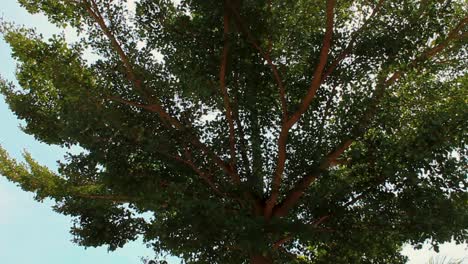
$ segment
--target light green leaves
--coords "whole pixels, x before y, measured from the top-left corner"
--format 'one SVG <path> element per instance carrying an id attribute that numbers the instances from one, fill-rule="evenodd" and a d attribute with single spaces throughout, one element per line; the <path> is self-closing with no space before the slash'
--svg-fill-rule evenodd
<path id="1" fill-rule="evenodd" d="M 39 164 L 32 158 L 30 154 L 26 152 L 24 156 L 26 163 L 20 163 L 9 157 L 4 149 L 0 147 L 0 174 L 6 177 L 11 181 L 18 184 L 23 190 L 36 193 L 36 200 L 41 201 L 46 198 L 54 198 L 58 200 L 64 197 L 65 192 L 64 188 L 65 184 L 65 180 L 60 177 L 46 167 Z"/>

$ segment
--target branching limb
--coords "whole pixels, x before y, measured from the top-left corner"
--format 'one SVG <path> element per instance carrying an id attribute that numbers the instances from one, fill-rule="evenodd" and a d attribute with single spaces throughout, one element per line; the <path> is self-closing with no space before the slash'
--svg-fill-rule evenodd
<path id="1" fill-rule="evenodd" d="M 277 249 L 280 248 L 283 244 L 288 242 L 292 240 L 293 238 L 293 236 L 292 235 L 288 235 L 276 241 L 272 246 L 273 249 Z"/>
<path id="2" fill-rule="evenodd" d="M 259 53 L 267 63 L 271 69 L 279 90 L 281 106 L 282 110 L 282 117 L 284 121 L 287 119 L 288 115 L 287 107 L 286 92 L 284 84 L 276 65 L 273 62 L 270 54 L 271 46 L 271 40 L 267 52 L 265 52 L 258 42 L 257 42 L 252 34 L 245 25 L 236 7 L 233 6 L 231 2 L 227 0 L 227 4 L 232 11 L 235 19 L 236 24 L 239 30 L 246 36 L 248 40 L 251 44 Z"/>
<path id="3" fill-rule="evenodd" d="M 380 0 L 376 6 L 373 10 L 370 16 L 366 19 L 361 27 L 354 32 L 352 33 L 350 42 L 348 44 L 344 50 L 340 53 L 326 70 L 322 76 L 322 79 L 326 79 L 336 68 L 350 53 L 352 50 L 359 34 L 363 31 L 369 26 L 369 22 L 377 15 L 379 14 L 385 0 Z"/>
<path id="4" fill-rule="evenodd" d="M 229 175 L 236 174 L 232 177 L 235 179 L 239 177 L 237 173 L 233 172 L 230 167 L 210 150 L 202 143 L 197 139 L 193 137 L 190 142 L 195 146 L 200 149 L 203 153 L 209 157 L 220 167 Z M 151 112 L 156 112 L 160 109 L 158 105 L 150 104 L 142 104 L 123 99 L 115 96 L 111 96 L 107 99 L 114 101 L 130 106 L 139 108 L 144 109 Z"/>
<path id="5" fill-rule="evenodd" d="M 265 215 L 267 218 L 271 217 L 273 208 L 275 205 L 277 200 L 282 179 L 285 168 L 285 164 L 287 157 L 287 140 L 289 132 L 293 125 L 299 120 L 301 116 L 307 109 L 321 84 L 321 76 L 327 61 L 330 48 L 333 31 L 334 15 L 335 0 L 328 0 L 327 2 L 326 15 L 326 30 L 321 51 L 318 65 L 316 67 L 311 85 L 307 94 L 298 109 L 282 126 L 278 140 L 278 159 L 276 168 L 274 172 L 271 186 L 271 194 L 266 203 L 265 210 Z"/>
<path id="6" fill-rule="evenodd" d="M 149 102 L 149 105 L 145 106 L 144 109 L 157 113 L 162 120 L 166 121 L 177 130 L 187 132 L 191 143 L 202 151 L 206 155 L 221 169 L 228 175 L 230 175 L 232 180 L 236 183 L 239 177 L 236 172 L 233 171 L 230 166 L 226 163 L 214 153 L 195 136 L 178 120 L 167 112 L 162 106 L 160 102 L 147 93 L 145 89 L 143 89 L 142 82 L 136 75 L 132 65 L 128 57 L 121 46 L 121 45 L 107 26 L 102 16 L 99 12 L 96 2 L 93 0 L 83 0 L 86 10 L 109 40 L 113 48 L 114 48 L 125 67 L 128 79 L 132 82 L 133 86 L 145 100 Z M 130 104 L 127 101 L 126 104 Z"/>
<path id="7" fill-rule="evenodd" d="M 287 123 L 287 127 L 292 127 L 300 118 L 304 114 L 311 103 L 315 96 L 317 91 L 321 84 L 323 79 L 322 74 L 327 62 L 332 39 L 334 23 L 334 14 L 335 0 L 327 0 L 326 16 L 326 29 L 320 54 L 318 63 L 315 69 L 312 80 L 310 86 L 306 95 L 299 106 L 298 110 L 291 116 Z"/>
<path id="8" fill-rule="evenodd" d="M 232 169 L 236 171 L 236 149 L 235 132 L 233 116 L 232 109 L 226 85 L 226 75 L 228 59 L 229 49 L 229 42 L 228 35 L 229 37 L 230 16 L 226 7 L 223 20 L 224 25 L 223 42 L 222 58 L 221 58 L 219 75 L 220 83 L 220 87 L 223 98 L 224 106 L 226 113 L 226 118 L 228 122 L 229 128 L 229 136 L 230 152 L 231 160 L 230 164 Z M 240 178 L 235 178 L 236 182 L 240 184 Z"/>
<path id="9" fill-rule="evenodd" d="M 212 177 L 201 170 L 189 159 L 185 159 L 179 156 L 175 155 L 166 155 L 169 157 L 183 164 L 192 169 L 195 173 L 199 175 L 202 180 L 218 195 L 221 197 L 226 197 L 226 195 L 217 188 L 212 179 Z"/>
<path id="10" fill-rule="evenodd" d="M 371 104 L 356 127 L 352 130 L 352 137 L 345 139 L 331 152 L 324 158 L 317 169 L 300 180 L 295 185 L 287 194 L 284 200 L 278 205 L 274 207 L 274 216 L 285 216 L 292 207 L 296 204 L 313 181 L 319 177 L 322 172 L 327 170 L 338 158 L 354 141 L 358 137 L 365 133 L 368 124 L 376 113 L 378 104 L 383 96 L 386 88 L 393 84 L 406 73 L 402 71 L 396 71 L 389 77 L 377 85 L 373 95 Z M 434 47 L 423 52 L 421 56 L 417 57 L 405 70 L 409 70 L 415 67 L 420 63 L 430 59 L 445 49 L 454 40 L 460 39 L 463 35 L 459 33 L 468 22 L 468 17 L 465 17 L 455 28 L 451 30 L 444 41 Z"/>
<path id="11" fill-rule="evenodd" d="M 316 227 L 323 223 L 325 221 L 332 216 L 329 214 L 327 215 L 323 215 L 325 216 L 320 217 L 311 223 L 312 226 Z"/>

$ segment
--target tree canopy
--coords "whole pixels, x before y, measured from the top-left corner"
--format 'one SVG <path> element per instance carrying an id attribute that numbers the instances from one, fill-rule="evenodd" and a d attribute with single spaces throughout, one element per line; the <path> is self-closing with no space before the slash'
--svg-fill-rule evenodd
<path id="1" fill-rule="evenodd" d="M 131 10 L 124 0 L 18 0 L 30 13 L 44 13 L 56 26 L 77 28 L 81 40 L 70 44 L 62 34 L 46 39 L 34 30 L 3 23 L 2 32 L 18 63 L 17 73 L 18 87 L 4 79 L 0 89 L 13 112 L 25 122 L 23 130 L 43 142 L 65 147 L 78 146 L 84 150 L 79 154 L 68 154 L 55 172 L 37 163 L 29 154 L 25 154 L 26 163 L 17 162 L 0 148 L 0 173 L 26 190 L 35 193 L 38 200 L 50 198 L 55 201 L 54 211 L 75 217 L 72 232 L 77 243 L 84 246 L 107 245 L 111 251 L 141 236 L 157 253 L 170 253 L 192 263 L 405 263 L 405 258 L 399 252 L 405 242 L 417 247 L 428 240 L 435 246 L 446 241 L 466 242 L 468 231 L 467 161 L 468 93 L 467 59 L 468 9 L 465 1 L 303 0 L 183 0 L 177 3 L 169 0 L 139 0 Z M 91 52 L 97 59 L 86 59 Z"/>

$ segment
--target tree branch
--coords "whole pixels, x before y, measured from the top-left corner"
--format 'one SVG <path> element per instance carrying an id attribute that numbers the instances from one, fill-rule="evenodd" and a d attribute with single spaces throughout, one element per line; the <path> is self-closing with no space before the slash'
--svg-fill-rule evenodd
<path id="1" fill-rule="evenodd" d="M 368 19 L 366 19 L 361 27 L 351 34 L 351 39 L 347 46 L 337 57 L 326 70 L 324 74 L 322 75 L 322 79 L 325 79 L 332 73 L 342 60 L 346 58 L 352 50 L 359 33 L 360 33 L 365 29 L 366 29 L 369 24 L 370 21 L 378 14 L 379 14 L 384 2 L 384 0 L 380 0 L 372 12 Z"/>
<path id="2" fill-rule="evenodd" d="M 322 73 L 326 65 L 328 59 L 329 51 L 331 47 L 331 43 L 333 32 L 334 16 L 334 12 L 335 0 L 328 0 L 326 12 L 327 16 L 326 21 L 326 29 L 318 64 L 317 65 L 313 75 L 313 78 L 308 91 L 306 95 L 299 106 L 298 110 L 294 113 L 288 121 L 288 126 L 291 127 L 299 120 L 303 113 L 305 113 L 314 98 L 316 93 L 322 82 Z"/>
<path id="3" fill-rule="evenodd" d="M 231 168 L 196 137 L 178 120 L 167 112 L 162 106 L 158 100 L 153 98 L 143 89 L 141 80 L 138 79 L 133 69 L 133 67 L 128 57 L 119 43 L 107 26 L 103 18 L 100 14 L 96 2 L 93 0 L 83 0 L 86 10 L 94 20 L 104 33 L 117 53 L 125 67 L 128 79 L 132 82 L 133 86 L 140 94 L 142 97 L 150 103 L 144 109 L 157 113 L 160 117 L 162 119 L 170 123 L 175 129 L 182 131 L 187 132 L 191 143 L 202 151 L 206 155 L 211 158 L 216 165 L 223 170 L 226 174 L 230 175 L 233 181 L 237 182 L 238 175 Z M 127 100 L 126 104 L 129 104 Z"/>
<path id="4" fill-rule="evenodd" d="M 377 86 L 372 97 L 372 101 L 370 106 L 352 132 L 352 137 L 345 139 L 331 152 L 323 159 L 317 169 L 297 182 L 293 189 L 290 190 L 283 201 L 274 208 L 274 215 L 280 217 L 285 216 L 292 207 L 297 203 L 311 183 L 317 179 L 323 171 L 326 171 L 336 160 L 354 141 L 358 137 L 365 133 L 366 127 L 377 111 L 377 106 L 384 94 L 386 88 L 394 83 L 404 75 L 404 72 L 400 70 L 393 73 L 390 77 L 385 80 L 380 82 Z M 410 64 L 407 70 L 416 67 L 421 62 L 428 60 L 445 49 L 449 45 L 452 40 L 458 39 L 462 36 L 459 32 L 468 22 L 468 17 L 465 17 L 455 28 L 451 30 L 444 41 L 432 48 L 425 51 Z"/>
<path id="5" fill-rule="evenodd" d="M 192 139 L 191 143 L 201 149 L 204 154 L 207 155 L 211 156 L 211 157 L 218 165 L 222 167 L 225 172 L 232 173 L 231 169 L 218 157 L 213 153 L 203 144 L 196 139 Z M 157 112 L 158 108 L 158 106 L 153 104 L 142 104 L 134 102 L 117 97 L 113 96 L 108 96 L 107 99 L 121 103 L 130 106 L 144 109 L 151 112 Z"/>
<path id="6" fill-rule="evenodd" d="M 317 168 L 311 173 L 305 176 L 299 180 L 296 184 L 293 189 L 290 190 L 283 201 L 279 205 L 275 206 L 273 211 L 273 215 L 278 217 L 285 216 L 292 207 L 297 203 L 311 183 L 315 181 L 319 177 L 323 171 L 327 170 L 330 165 L 350 146 L 353 141 L 349 139 L 342 142 L 336 149 L 332 151 L 327 155 L 325 157 Z"/>
<path id="7" fill-rule="evenodd" d="M 279 248 L 285 243 L 293 239 L 293 236 L 292 235 L 288 235 L 276 241 L 272 246 L 273 249 L 277 249 Z"/>
<path id="8" fill-rule="evenodd" d="M 268 48 L 268 52 L 265 52 L 260 45 L 255 39 L 243 22 L 238 11 L 232 4 L 229 0 L 225 0 L 232 11 L 235 17 L 235 21 L 239 30 L 246 36 L 248 40 L 251 44 L 267 62 L 267 63 L 271 69 L 279 90 L 281 106 L 282 110 L 282 117 L 285 122 L 288 116 L 286 96 L 285 86 L 284 85 L 282 79 L 276 66 L 273 62 L 271 58 L 270 53 L 271 47 Z M 271 46 L 271 43 L 268 45 Z"/>
<path id="9" fill-rule="evenodd" d="M 226 194 L 225 194 L 218 189 L 212 180 L 212 178 L 207 174 L 202 171 L 190 160 L 186 160 L 179 156 L 167 155 L 169 157 L 187 166 L 200 176 L 200 178 L 204 180 L 207 185 L 218 195 L 221 197 L 226 197 Z"/>
<path id="10" fill-rule="evenodd" d="M 230 164 L 232 169 L 236 171 L 236 153 L 235 144 L 236 146 L 235 137 L 235 133 L 234 122 L 232 114 L 232 108 L 230 103 L 229 96 L 226 85 L 226 74 L 228 58 L 229 50 L 229 42 L 228 37 L 230 29 L 229 28 L 230 19 L 227 8 L 225 8 L 224 13 L 223 24 L 224 22 L 223 43 L 224 41 L 223 47 L 222 56 L 220 64 L 220 70 L 219 75 L 220 83 L 220 87 L 223 98 L 224 106 L 226 113 L 226 118 L 228 122 L 229 128 L 229 134 L 230 152 L 231 160 Z M 234 180 L 238 183 L 240 183 L 240 178 L 238 177 Z"/>
<path id="11" fill-rule="evenodd" d="M 265 205 L 265 215 L 267 218 L 271 217 L 273 208 L 275 205 L 279 195 L 279 191 L 285 167 L 285 163 L 287 158 L 287 140 L 289 131 L 294 124 L 298 121 L 301 116 L 307 109 L 321 84 L 321 78 L 322 72 L 326 64 L 330 48 L 333 31 L 334 12 L 335 0 L 328 0 L 326 10 L 326 30 L 321 51 L 318 65 L 316 67 L 311 85 L 307 94 L 298 109 L 282 126 L 278 141 L 278 159 L 271 186 L 271 194 Z"/>

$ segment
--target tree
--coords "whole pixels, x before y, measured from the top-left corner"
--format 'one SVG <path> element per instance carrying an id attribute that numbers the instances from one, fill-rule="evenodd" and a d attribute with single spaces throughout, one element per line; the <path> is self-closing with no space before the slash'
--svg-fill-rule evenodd
<path id="1" fill-rule="evenodd" d="M 404 242 L 417 246 L 429 239 L 434 246 L 446 241 L 466 242 L 468 226 L 467 173 L 467 31 L 467 7 L 465 1 L 362 1 L 184 0 L 177 4 L 169 0 L 139 0 L 133 15 L 123 0 L 18 0 L 29 12 L 44 13 L 55 25 L 75 27 L 83 39 L 68 45 L 63 35 L 56 35 L 47 40 L 33 30 L 5 24 L 2 31 L 18 62 L 18 87 L 4 80 L 1 90 L 14 113 L 25 122 L 23 130 L 43 142 L 67 147 L 81 146 L 83 153 L 68 154 L 56 173 L 40 165 L 26 152 L 24 165 L 10 158 L 4 150 L 0 150 L 0 173 L 27 191 L 35 192 L 38 200 L 49 198 L 55 200 L 54 210 L 74 217 L 73 233 L 78 244 L 86 246 L 106 245 L 113 250 L 140 236 L 158 253 L 168 252 L 192 263 L 401 263 L 406 259 L 398 253 Z M 89 51 L 98 56 L 97 60 L 86 60 Z"/>

